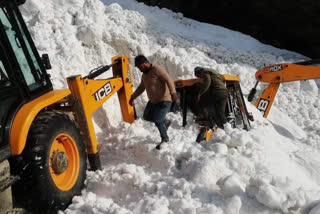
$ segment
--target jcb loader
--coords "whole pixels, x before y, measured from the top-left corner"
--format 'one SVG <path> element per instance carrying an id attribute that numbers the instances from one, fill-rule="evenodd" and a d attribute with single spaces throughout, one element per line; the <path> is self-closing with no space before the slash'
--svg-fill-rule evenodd
<path id="1" fill-rule="evenodd" d="M 21 207 L 32 213 L 55 213 L 60 209 L 66 208 L 74 195 L 79 194 L 84 184 L 88 160 L 91 170 L 102 169 L 99 157 L 99 148 L 95 133 L 91 116 L 107 99 L 117 92 L 124 121 L 130 123 L 134 122 L 134 108 L 128 104 L 132 92 L 132 78 L 127 57 L 116 56 L 112 58 L 112 64 L 100 67 L 91 71 L 86 77 L 79 75 L 68 77 L 67 81 L 69 89 L 54 90 L 46 69 L 52 68 L 47 54 L 40 57 L 19 11 L 18 5 L 24 2 L 16 0 L 0 0 L 0 7 L 0 213 L 19 213 L 14 207 Z M 108 69 L 112 68 L 114 77 L 102 80 L 93 80 Z"/>
<path id="2" fill-rule="evenodd" d="M 259 82 L 265 82 L 269 84 L 255 103 L 256 108 L 261 111 L 264 117 L 267 118 L 279 87 L 281 83 L 286 82 L 306 80 L 320 78 L 320 59 L 312 59 L 314 60 L 301 61 L 303 62 L 290 63 L 274 64 L 260 69 L 256 72 L 255 76 L 257 81 L 254 87 L 250 92 L 248 99 L 250 102 L 255 98 L 256 88 Z"/>
<path id="3" fill-rule="evenodd" d="M 202 81 L 199 77 L 194 79 L 178 80 L 175 81 L 175 85 L 176 89 L 179 94 L 180 98 L 180 109 L 182 110 L 183 118 L 182 124 L 184 127 L 187 123 L 187 113 L 189 109 L 190 109 L 194 116 L 196 121 L 201 127 L 196 139 L 196 142 L 199 142 L 203 140 L 208 141 L 213 133 L 215 132 L 217 127 L 215 121 L 215 117 L 213 109 L 207 106 L 212 106 L 210 102 L 214 102 L 209 93 L 203 94 L 199 102 L 195 102 Z M 245 103 L 241 89 L 240 84 L 240 78 L 237 76 L 227 74 L 223 74 L 222 78 L 227 88 L 228 92 L 228 98 L 225 113 L 229 123 L 231 123 L 233 128 L 238 127 L 246 130 L 250 130 L 250 120 L 254 120 L 252 114 L 248 112 Z M 199 120 L 200 114 L 205 111 L 207 112 L 207 116 Z"/>

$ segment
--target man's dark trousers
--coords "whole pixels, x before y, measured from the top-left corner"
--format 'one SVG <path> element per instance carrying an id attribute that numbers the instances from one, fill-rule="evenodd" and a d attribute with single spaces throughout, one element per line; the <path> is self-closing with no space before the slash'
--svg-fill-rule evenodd
<path id="1" fill-rule="evenodd" d="M 227 90 L 217 90 L 212 93 L 212 97 L 214 101 L 213 103 L 214 105 L 216 122 L 219 128 L 223 129 L 225 127 L 223 126 L 227 121 L 227 119 L 225 115 L 225 110 L 228 97 L 228 93 Z"/>
<path id="2" fill-rule="evenodd" d="M 151 103 L 150 100 L 147 104 L 146 108 L 145 108 L 143 117 L 145 121 L 146 120 L 155 123 L 155 124 L 158 129 L 159 130 L 162 141 L 166 142 L 170 139 L 169 138 L 167 134 L 167 129 L 164 122 L 166 115 L 170 110 L 172 102 L 166 101 L 161 102 L 157 103 Z"/>
<path id="3" fill-rule="evenodd" d="M 201 108 L 204 114 L 204 115 L 208 116 L 210 115 L 209 111 L 213 113 L 214 120 L 218 126 L 218 127 L 222 129 L 224 128 L 223 124 L 227 123 L 227 119 L 225 115 L 225 110 L 228 97 L 228 93 L 227 90 L 213 90 L 215 91 L 210 91 L 204 94 L 201 98 L 200 103 L 199 101 L 200 110 L 201 112 Z M 207 113 L 204 112 L 208 111 L 207 112 Z"/>

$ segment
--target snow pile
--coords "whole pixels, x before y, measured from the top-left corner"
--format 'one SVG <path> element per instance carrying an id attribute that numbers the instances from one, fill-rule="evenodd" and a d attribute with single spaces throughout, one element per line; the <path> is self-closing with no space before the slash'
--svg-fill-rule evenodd
<path id="1" fill-rule="evenodd" d="M 268 182 L 268 178 L 250 178 L 250 184 L 247 188 L 247 191 L 250 196 L 254 197 L 261 203 L 268 207 L 281 210 L 285 213 L 288 213 L 289 209 L 295 210 L 305 204 L 305 192 L 299 189 L 295 189 L 290 186 L 288 180 L 284 181 L 278 179 L 272 178 L 272 180 Z"/>
<path id="2" fill-rule="evenodd" d="M 189 124 L 186 128 L 181 127 L 181 115 L 171 113 L 167 116 L 173 121 L 168 131 L 170 142 L 160 151 L 154 149 L 155 145 L 160 139 L 156 126 L 140 119 L 131 125 L 122 122 L 118 101 L 115 96 L 110 99 L 93 115 L 101 151 L 102 171 L 87 173 L 86 188 L 82 191 L 82 195 L 74 197 L 73 202 L 63 213 L 69 214 L 102 213 L 124 214 L 129 213 L 197 213 L 201 214 L 214 213 L 234 214 L 239 213 L 289 213 L 294 212 L 308 214 L 319 213 L 320 185 L 320 160 L 319 149 L 320 135 L 319 110 L 320 106 L 319 91 L 314 80 L 282 84 L 270 113 L 269 120 L 264 119 L 251 103 L 246 104 L 256 119 L 249 132 L 228 127 L 213 134 L 210 142 L 195 143 L 198 128 L 189 116 Z M 40 53 L 49 53 L 53 67 L 50 72 L 55 88 L 67 87 L 65 78 L 70 75 L 79 74 L 85 75 L 92 69 L 101 65 L 110 64 L 112 55 L 128 55 L 134 78 L 134 86 L 138 85 L 141 73 L 132 64 L 135 55 L 144 54 L 153 62 L 165 67 L 174 79 L 193 77 L 192 69 L 199 65 L 216 69 L 220 73 L 240 75 L 242 89 L 246 95 L 255 83 L 254 72 L 265 65 L 275 63 L 300 61 L 306 58 L 298 54 L 265 45 L 246 35 L 217 26 L 197 22 L 165 9 L 149 7 L 131 0 L 65 0 L 29 0 L 21 9 Z M 147 98 L 145 94 L 136 100 L 137 115 L 142 115 Z M 261 92 L 265 85 L 261 83 L 258 88 Z M 110 72 L 102 76 L 102 78 L 110 77 Z"/>

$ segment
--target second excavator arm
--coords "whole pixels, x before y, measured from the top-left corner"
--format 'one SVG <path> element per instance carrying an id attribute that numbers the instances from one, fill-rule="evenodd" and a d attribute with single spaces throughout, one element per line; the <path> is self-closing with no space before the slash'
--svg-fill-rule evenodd
<path id="1" fill-rule="evenodd" d="M 264 90 L 262 94 L 259 98 L 255 103 L 255 106 L 262 112 L 265 119 L 268 115 L 275 97 L 280 84 L 280 83 L 287 82 L 312 79 L 320 78 L 320 59 L 310 60 L 301 62 L 293 63 L 288 63 L 276 64 L 265 67 L 257 71 L 255 75 L 257 81 L 254 87 L 250 92 L 247 100 L 252 101 L 259 81 L 269 83 L 268 87 Z"/>

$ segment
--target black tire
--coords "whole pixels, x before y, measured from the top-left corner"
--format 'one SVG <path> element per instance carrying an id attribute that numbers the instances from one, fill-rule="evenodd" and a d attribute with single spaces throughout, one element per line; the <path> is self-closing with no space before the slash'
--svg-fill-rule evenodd
<path id="1" fill-rule="evenodd" d="M 55 213 L 59 210 L 65 209 L 71 201 L 73 196 L 78 195 L 83 187 L 87 169 L 86 160 L 85 144 L 82 137 L 79 129 L 76 123 L 66 114 L 56 111 L 47 111 L 39 114 L 31 126 L 27 140 L 27 144 L 19 160 L 13 161 L 13 173 L 20 174 L 21 178 L 19 182 L 13 186 L 13 193 L 15 202 L 33 213 Z M 56 165 L 62 166 L 51 160 L 58 156 L 53 154 L 63 153 L 63 149 L 68 148 L 70 151 L 71 145 L 74 150 L 73 156 L 68 154 L 68 149 L 64 150 L 68 158 L 74 158 L 76 165 L 73 167 L 73 163 L 64 164 L 65 171 L 62 172 L 53 167 Z M 58 182 L 54 180 L 53 176 L 59 176 L 70 171 L 70 167 L 76 168 L 77 170 L 69 175 L 73 178 L 70 182 L 67 177 Z M 57 144 L 62 144 L 66 147 L 60 149 L 54 149 Z M 61 140 L 58 136 L 62 136 Z"/>

